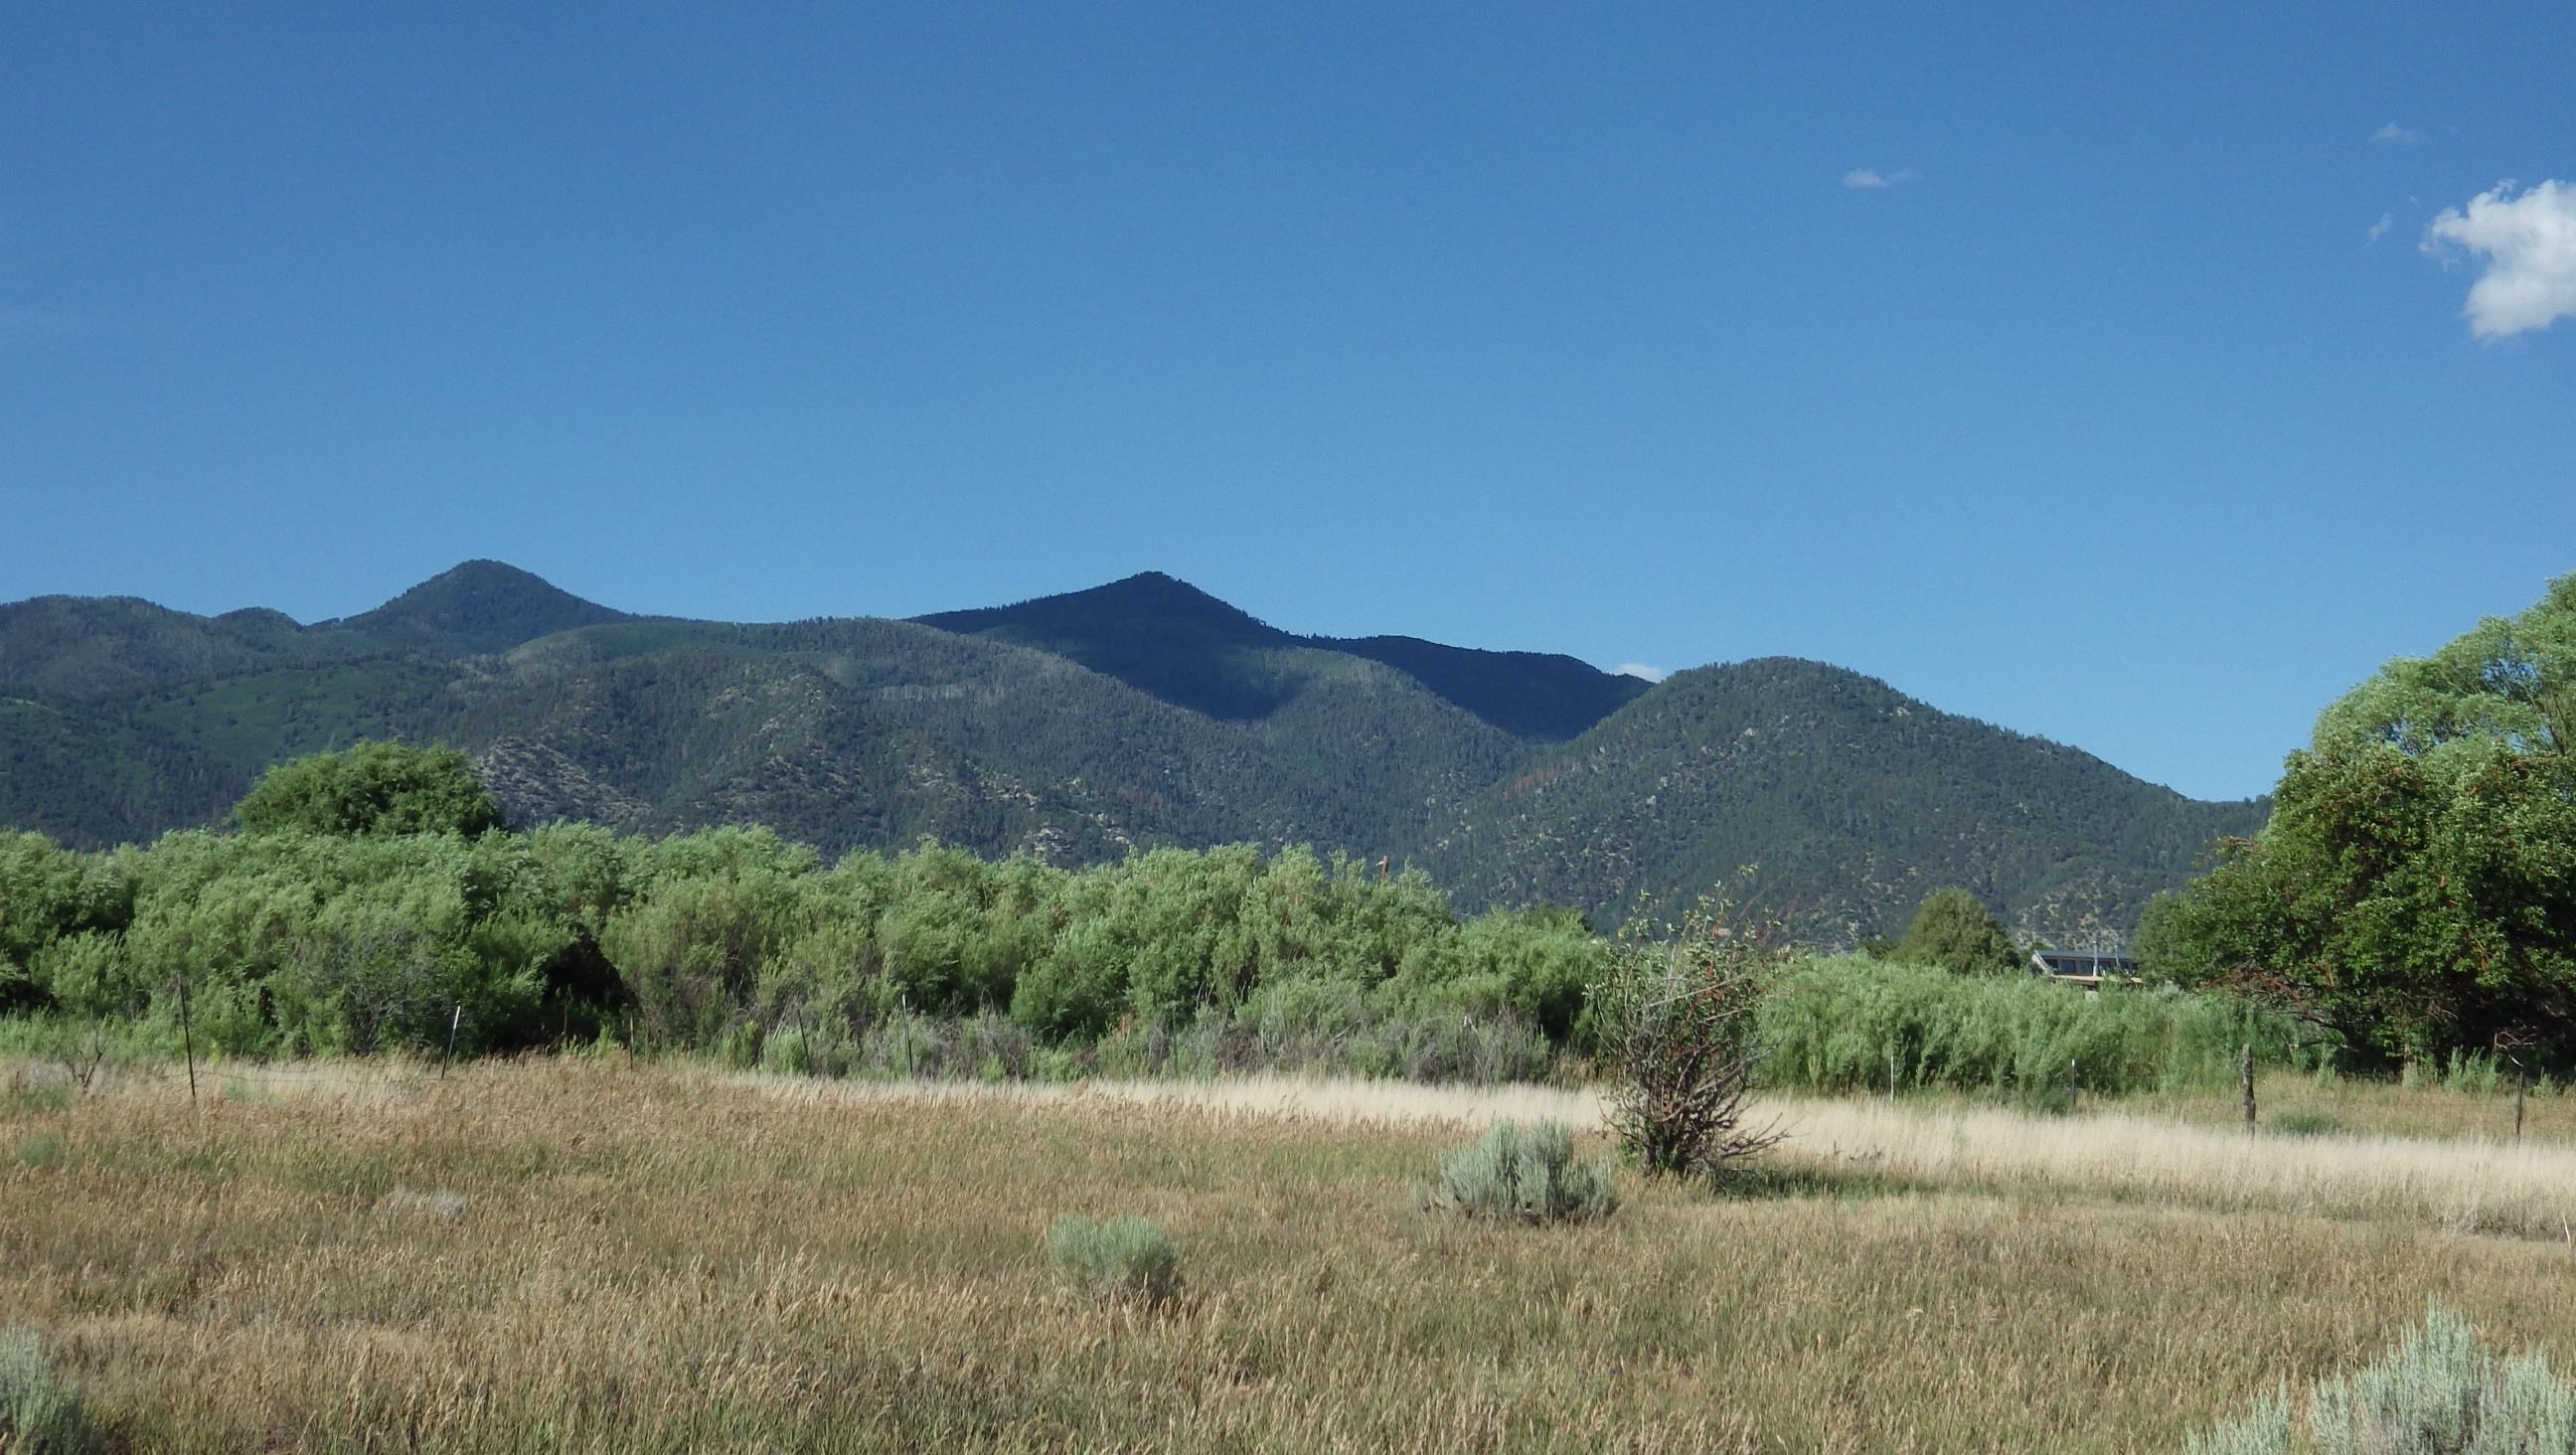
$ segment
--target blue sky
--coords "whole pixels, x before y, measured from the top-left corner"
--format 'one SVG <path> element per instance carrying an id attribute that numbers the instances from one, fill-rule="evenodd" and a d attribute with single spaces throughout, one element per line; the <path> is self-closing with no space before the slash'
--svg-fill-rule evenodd
<path id="1" fill-rule="evenodd" d="M 269 604 L 307 620 L 358 611 L 466 557 L 498 557 L 619 608 L 741 620 L 931 612 L 1168 570 L 1293 631 L 1413 635 L 1664 668 L 1789 653 L 1857 667 L 1937 705 L 2064 741 L 2202 797 L 2264 792 L 2323 704 L 2382 662 L 2529 603 L 2576 562 L 2576 188 L 2576 6 L 2393 6 L 370 6 L 13 4 L 0 19 L 0 596 L 131 593 L 197 612 Z"/>

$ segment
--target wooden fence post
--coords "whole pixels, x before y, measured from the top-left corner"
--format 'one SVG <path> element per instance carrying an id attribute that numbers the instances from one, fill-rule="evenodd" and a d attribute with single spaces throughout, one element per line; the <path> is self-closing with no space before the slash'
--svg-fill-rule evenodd
<path id="1" fill-rule="evenodd" d="M 192 1022 L 190 1006 L 190 991 L 188 978 L 183 974 L 179 981 L 179 985 L 183 1030 L 183 1044 L 185 1052 L 191 1104 L 193 1108 L 197 1101 L 197 1080 L 194 1067 Z"/>
<path id="2" fill-rule="evenodd" d="M 2243 1127 L 2249 1135 L 2255 1132 L 2257 1125 L 2257 1107 L 2254 1074 L 2253 1048 L 2250 1042 L 2243 1046 L 2240 1056 L 2240 1073 Z"/>

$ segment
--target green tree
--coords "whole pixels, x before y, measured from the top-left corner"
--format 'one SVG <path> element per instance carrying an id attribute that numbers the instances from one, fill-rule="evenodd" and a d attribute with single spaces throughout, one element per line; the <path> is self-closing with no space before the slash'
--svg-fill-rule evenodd
<path id="1" fill-rule="evenodd" d="M 2576 756 L 2576 574 L 2554 579 L 2542 601 L 2513 618 L 2487 618 L 2428 658 L 2397 658 L 2326 710 L 2317 722 L 2315 746 L 2321 750 L 2333 742 L 2384 741 L 2412 756 L 2439 760 L 2457 744 L 2502 741 L 2518 752 L 2550 757 Z"/>
<path id="2" fill-rule="evenodd" d="M 2411 1059 L 2457 1048 L 2483 1048 L 2502 1030 L 2537 1033 L 2564 1053 L 2576 1047 L 2576 780 L 2576 760 L 2520 754 L 2501 740 L 2446 751 L 2438 762 L 2387 742 L 2335 742 L 2291 756 L 2271 821 L 2258 837 L 2225 844 L 2215 871 L 2180 894 L 2159 898 L 2140 927 L 2137 949 L 2151 969 L 2186 983 L 2227 985 L 2281 1006 L 2323 1027 L 2369 1058 Z"/>
<path id="3" fill-rule="evenodd" d="M 1885 958 L 1905 962 L 1938 965 L 1960 974 L 2015 974 L 2024 968 L 2025 958 L 1987 907 L 1969 890 L 1954 887 L 1937 890 L 1922 902 L 1904 935 Z"/>
<path id="4" fill-rule="evenodd" d="M 393 742 L 362 742 L 343 752 L 314 755 L 271 767 L 235 809 L 236 821 L 249 833 L 301 832 L 352 837 L 447 831 L 469 836 L 503 826 L 503 816 L 462 753 L 446 747 L 419 747 Z"/>
<path id="5" fill-rule="evenodd" d="M 2540 603 L 2512 619 L 2488 619 L 2429 658 L 2399 658 L 2321 713 L 2311 747 L 2289 756 L 2270 821 L 2254 839 L 2225 842 L 2211 874 L 2150 907 L 2137 938 L 2149 968 L 2187 983 L 2223 983 L 2284 1007 L 2330 1030 L 2367 1057 L 2405 1059 L 2490 1044 L 2500 1031 L 2539 1035 L 2562 1058 L 2576 1053 L 2576 677 L 2576 576 L 2558 578 Z"/>

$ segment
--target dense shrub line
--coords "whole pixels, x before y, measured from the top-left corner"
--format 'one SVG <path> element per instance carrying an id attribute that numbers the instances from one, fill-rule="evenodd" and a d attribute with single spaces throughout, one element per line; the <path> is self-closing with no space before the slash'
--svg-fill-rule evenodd
<path id="1" fill-rule="evenodd" d="M 1458 915 L 1429 881 L 1295 848 L 1160 849 L 1073 871 L 1025 855 L 994 862 L 930 842 L 906 854 L 855 853 L 832 864 L 762 828 L 725 828 L 655 840 L 569 823 L 528 831 L 323 833 L 292 824 L 237 834 L 189 832 L 102 854 L 66 852 L 36 834 L 0 834 L 0 1047 L 176 1052 L 183 1000 L 200 1051 L 256 1058 L 441 1048 L 457 1008 L 460 1053 L 603 1039 L 798 1074 L 1026 1078 L 1280 1070 L 1483 1083 L 1540 1078 L 1560 1053 L 1594 1054 L 1602 979 L 1622 951 L 1565 910 Z M 2268 1066 L 2309 1058 L 2291 1023 L 2219 997 L 2130 990 L 2090 998 L 2032 980 L 1851 957 L 1792 962 L 1770 982 L 1753 1041 L 1765 1085 L 1822 1091 L 1885 1090 L 1892 1065 L 1902 1088 L 2031 1093 L 2064 1086 L 2070 1060 L 2088 1091 L 2168 1089 L 2223 1080 L 2248 1041 Z"/>
<path id="2" fill-rule="evenodd" d="M 2252 1044 L 2261 1065 L 2309 1064 L 2324 1048 L 2303 1043 L 2297 1023 L 2223 997 L 2152 988 L 2113 989 L 2095 996 L 2027 976 L 1958 975 L 1941 969 L 1848 956 L 1803 961 L 1780 978 L 1759 1012 L 1763 1083 L 1776 1087 L 1829 1092 L 1888 1091 L 1892 1068 L 1899 1088 L 2046 1095 L 2066 1086 L 2071 1063 L 2081 1089 L 2105 1094 L 2218 1086 L 2234 1075 L 2241 1047 Z"/>
<path id="3" fill-rule="evenodd" d="M 1460 918 L 1420 874 L 1386 876 L 1303 849 L 1150 850 L 1113 865 L 1065 871 L 1024 855 L 992 863 L 933 843 L 897 856 L 858 852 L 831 864 L 761 828 L 724 828 L 653 841 L 580 824 L 516 834 L 182 833 L 107 854 L 69 853 L 32 834 L 0 835 L 0 1010 L 35 1010 L 58 1024 L 136 1024 L 176 1047 L 182 990 L 200 1049 L 256 1057 L 439 1047 L 461 1005 L 460 1051 L 500 1050 L 606 1035 L 644 1050 L 687 1049 L 796 1070 L 1039 1074 L 1043 1055 L 1074 1047 L 1121 1067 L 1207 1069 L 1258 1063 L 1432 1078 L 1512 1079 L 1542 1070 L 1549 1047 L 1580 1040 L 1585 991 L 1606 950 L 1576 915 L 1541 910 Z"/>

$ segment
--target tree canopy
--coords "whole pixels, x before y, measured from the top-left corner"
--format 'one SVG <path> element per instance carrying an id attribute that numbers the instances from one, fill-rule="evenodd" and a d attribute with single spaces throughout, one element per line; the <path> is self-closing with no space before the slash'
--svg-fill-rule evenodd
<path id="1" fill-rule="evenodd" d="M 1925 899 L 1888 958 L 1902 962 L 1938 965 L 1961 974 L 2013 974 L 2023 969 L 2024 958 L 1996 918 L 1974 894 L 1963 888 L 1940 888 Z"/>
<path id="2" fill-rule="evenodd" d="M 503 816 L 463 753 L 444 747 L 419 747 L 393 742 L 361 742 L 348 750 L 305 757 L 270 768 L 234 810 L 242 830 L 255 834 L 284 831 L 355 836 L 448 832 L 471 836 L 503 825 Z"/>
<path id="3" fill-rule="evenodd" d="M 2439 765 L 2461 750 L 2474 762 L 2476 744 L 2501 741 L 2516 752 L 2554 758 L 2576 754 L 2576 573 L 2555 579 L 2542 600 L 2513 618 L 2487 618 L 2428 658 L 2397 658 L 2323 712 L 2316 727 L 2316 749 L 2321 752 L 2338 743 L 2378 740 Z"/>
<path id="4" fill-rule="evenodd" d="M 2225 983 L 2280 1004 L 2324 1027 L 2367 1056 L 2405 1059 L 2453 1050 L 2535 1043 L 2559 1060 L 2576 1053 L 2576 754 L 2569 751 L 2576 707 L 2576 576 L 2559 578 L 2541 603 L 2513 619 L 2488 619 L 2429 658 L 2398 658 L 2323 712 L 2311 748 L 2290 755 L 2270 821 L 2256 837 L 2224 844 L 2215 871 L 2179 894 L 2159 898 L 2140 927 L 2137 950 L 2151 968 L 2188 983 Z"/>

